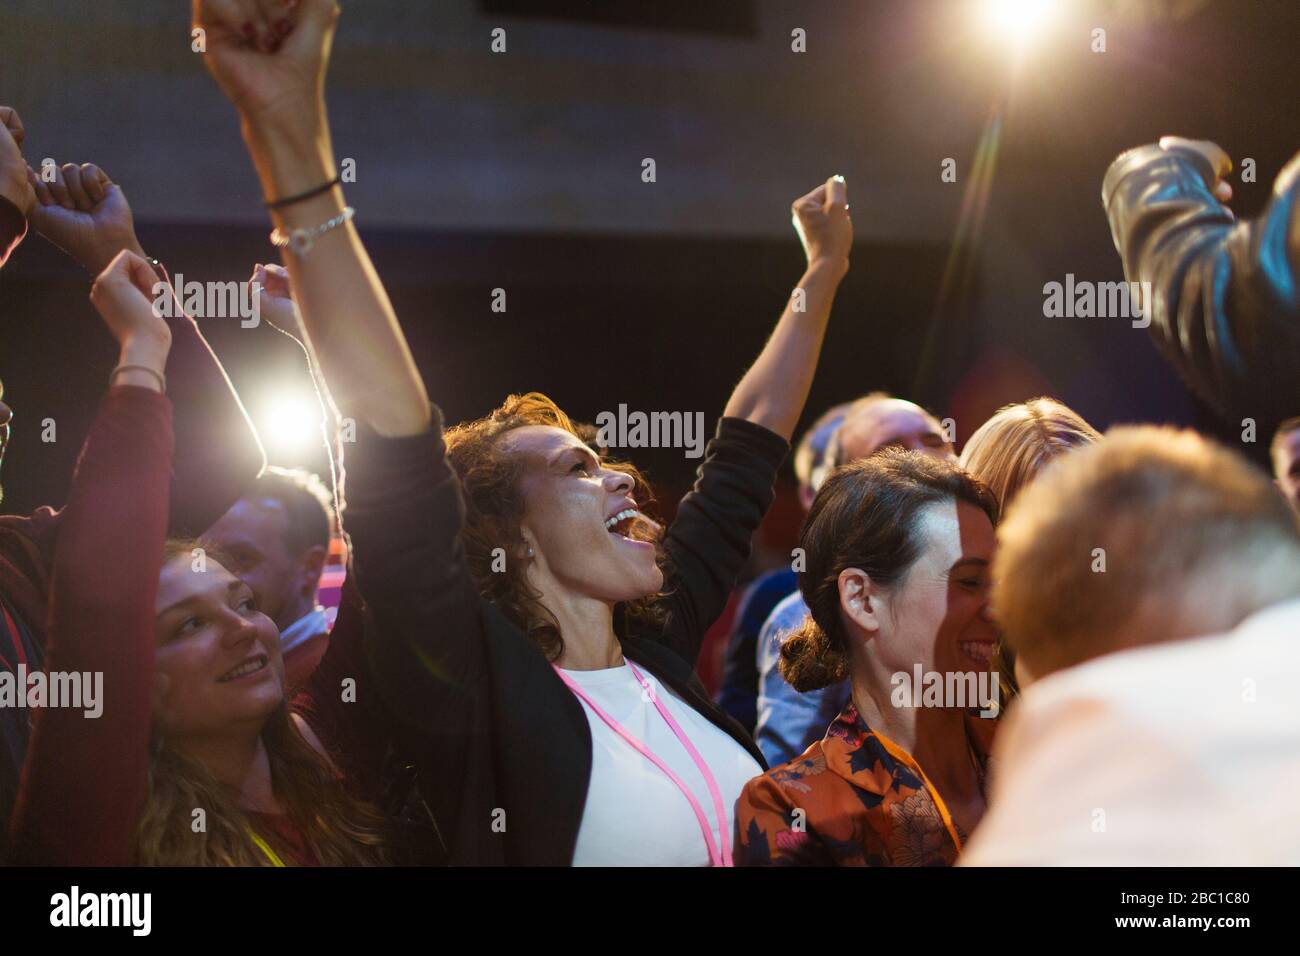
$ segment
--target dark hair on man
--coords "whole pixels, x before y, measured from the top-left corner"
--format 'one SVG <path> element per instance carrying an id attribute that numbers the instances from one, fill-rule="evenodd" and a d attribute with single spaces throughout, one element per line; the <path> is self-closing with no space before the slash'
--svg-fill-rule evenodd
<path id="1" fill-rule="evenodd" d="M 287 516 L 286 544 L 290 553 L 296 555 L 314 546 L 328 547 L 334 525 L 333 496 L 316 475 L 300 469 L 285 469 L 272 466 L 267 468 L 256 480 L 245 497 L 254 500 L 271 500 L 281 504 Z"/>
<path id="2" fill-rule="evenodd" d="M 805 555 L 805 570 L 798 575 L 800 589 L 811 615 L 782 645 L 780 668 L 785 680 L 800 693 L 821 688 L 848 677 L 850 638 L 842 621 L 838 579 L 845 568 L 860 568 L 877 584 L 886 587 L 899 583 L 922 552 L 921 514 L 927 505 L 952 501 L 970 503 L 997 522 L 997 505 L 991 493 L 977 480 L 954 463 L 918 452 L 888 446 L 869 458 L 843 465 L 827 478 L 811 508 L 802 529 L 800 543 Z"/>

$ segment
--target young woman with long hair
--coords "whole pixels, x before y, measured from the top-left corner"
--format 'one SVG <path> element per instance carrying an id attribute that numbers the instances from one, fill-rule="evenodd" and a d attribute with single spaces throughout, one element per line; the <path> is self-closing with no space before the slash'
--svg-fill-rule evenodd
<path id="1" fill-rule="evenodd" d="M 141 257 L 123 251 L 96 281 L 91 299 L 122 348 L 110 391 L 83 449 L 55 552 L 51 588 L 47 673 L 79 676 L 85 703 L 102 711 L 96 716 L 58 701 L 38 710 L 11 826 L 12 862 L 48 865 L 297 865 L 378 863 L 387 860 L 381 816 L 347 790 L 315 733 L 285 705 L 278 630 L 253 602 L 252 593 L 196 541 L 165 541 L 172 464 L 171 407 L 162 390 L 171 333 L 151 307 L 155 274 Z"/>

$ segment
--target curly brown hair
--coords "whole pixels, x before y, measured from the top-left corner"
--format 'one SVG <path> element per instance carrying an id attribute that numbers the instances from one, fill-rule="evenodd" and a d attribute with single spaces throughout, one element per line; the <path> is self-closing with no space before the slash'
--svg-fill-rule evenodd
<path id="1" fill-rule="evenodd" d="M 555 427 L 573 434 L 599 454 L 604 467 L 627 474 L 634 482 L 633 496 L 644 515 L 653 502 L 651 489 L 639 470 L 629 463 L 607 458 L 597 443 L 593 426 L 573 421 L 555 402 L 540 392 L 512 395 L 487 416 L 449 428 L 445 435 L 449 461 L 461 481 L 466 512 L 461 538 L 470 572 L 481 596 L 492 602 L 533 640 L 550 662 L 560 658 L 564 645 L 558 622 L 526 580 L 527 561 L 513 558 L 524 553 L 525 543 L 521 528 L 526 510 L 520 483 L 529 465 L 524 457 L 501 448 L 501 437 L 518 428 L 537 425 Z M 656 625 L 664 619 L 660 593 L 618 605 L 623 622 L 635 621 Z M 638 521 L 629 532 L 633 537 L 659 544 L 662 529 L 651 521 Z M 499 547 L 511 556 L 501 568 Z"/>

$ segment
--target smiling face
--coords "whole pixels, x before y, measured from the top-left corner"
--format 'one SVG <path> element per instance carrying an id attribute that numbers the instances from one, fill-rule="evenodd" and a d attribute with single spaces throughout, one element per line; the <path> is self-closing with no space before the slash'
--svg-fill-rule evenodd
<path id="1" fill-rule="evenodd" d="M 232 563 L 231 571 L 252 588 L 259 608 L 273 620 L 281 630 L 290 626 L 314 606 L 324 549 L 316 548 L 295 555 L 288 547 L 289 518 L 282 504 L 273 498 L 245 498 L 238 502 L 206 532 L 204 538 L 213 542 Z"/>
<path id="2" fill-rule="evenodd" d="M 204 571 L 196 571 L 189 551 L 164 563 L 156 606 L 156 670 L 161 691 L 154 708 L 155 725 L 170 740 L 220 735 L 242 726 L 258 729 L 283 701 L 283 665 L 279 648 L 279 632 L 271 620 L 257 610 L 251 589 L 209 557 Z"/>
<path id="3" fill-rule="evenodd" d="M 870 589 L 873 596 L 866 614 L 846 603 L 845 609 L 881 665 L 888 671 L 910 673 L 918 662 L 926 672 L 959 673 L 987 671 L 997 635 L 989 613 L 989 568 L 995 549 L 995 530 L 986 512 L 966 502 L 949 500 L 927 505 L 918 517 L 917 531 L 923 548 L 903 578 L 887 589 Z M 852 574 L 848 570 L 841 575 L 842 582 Z"/>
<path id="4" fill-rule="evenodd" d="M 544 593 L 565 600 L 587 598 L 612 604 L 638 599 L 658 592 L 663 582 L 654 544 L 627 536 L 637 522 L 645 521 L 633 496 L 634 482 L 629 475 L 602 466 L 591 449 L 576 436 L 562 428 L 546 425 L 529 425 L 511 430 L 499 439 L 503 451 L 524 457 L 527 465 L 521 487 L 524 504 L 522 531 L 526 544 L 533 549 L 528 571 L 529 582 Z"/>

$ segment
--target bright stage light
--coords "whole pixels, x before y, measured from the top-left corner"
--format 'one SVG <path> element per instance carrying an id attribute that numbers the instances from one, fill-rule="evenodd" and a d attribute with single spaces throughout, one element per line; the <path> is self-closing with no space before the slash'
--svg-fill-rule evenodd
<path id="1" fill-rule="evenodd" d="M 997 38 L 1005 41 L 1018 48 L 1023 46 L 1046 27 L 1060 0 L 983 0 L 983 15 L 987 29 Z"/>
<path id="2" fill-rule="evenodd" d="M 287 457 L 306 452 L 314 451 L 317 444 L 323 446 L 321 427 L 322 413 L 314 395 L 289 392 L 270 396 L 263 404 L 257 421 L 258 429 L 269 458 L 273 464 L 298 464 Z"/>

